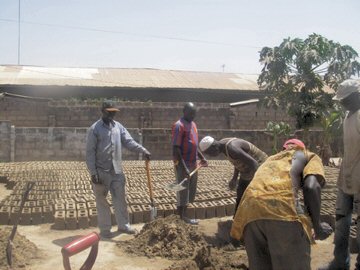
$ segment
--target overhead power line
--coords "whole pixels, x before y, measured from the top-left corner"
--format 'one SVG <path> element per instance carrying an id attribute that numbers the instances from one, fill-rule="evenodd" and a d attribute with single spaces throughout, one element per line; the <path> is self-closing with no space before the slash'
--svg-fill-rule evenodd
<path id="1" fill-rule="evenodd" d="M 159 39 L 171 40 L 189 42 L 208 44 L 215 45 L 241 47 L 259 49 L 261 49 L 261 47 L 249 45 L 244 45 L 232 43 L 218 42 L 204 40 L 194 39 L 183 38 L 179 37 L 167 36 L 156 35 L 146 34 L 141 34 L 129 32 L 112 30 L 93 28 L 77 26 L 64 25 L 44 23 L 35 22 L 23 20 L 19 22 L 22 24 L 35 25 L 60 28 L 77 30 L 86 31 L 106 33 L 110 33 L 126 35 L 140 37 Z M 0 18 L 0 21 L 14 23 L 18 23 L 18 20 L 6 19 Z"/>

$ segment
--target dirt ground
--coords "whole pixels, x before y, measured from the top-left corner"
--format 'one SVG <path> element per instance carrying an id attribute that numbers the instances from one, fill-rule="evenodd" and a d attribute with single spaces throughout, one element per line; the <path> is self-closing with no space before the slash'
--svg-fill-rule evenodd
<path id="1" fill-rule="evenodd" d="M 124 235 L 119 235 L 112 239 L 107 241 L 100 241 L 98 255 L 93 269 L 116 269 L 137 270 L 166 269 L 177 270 L 184 269 L 195 270 L 197 264 L 204 266 L 210 261 L 210 264 L 218 263 L 219 265 L 234 260 L 234 268 L 202 268 L 205 269 L 246 269 L 247 261 L 245 250 L 231 250 L 211 248 L 211 252 L 207 247 L 218 240 L 217 234 L 219 221 L 226 221 L 232 218 L 229 217 L 225 218 L 217 218 L 202 220 L 196 230 L 198 233 L 202 233 L 207 245 L 198 252 L 194 254 L 195 259 L 184 259 L 178 260 L 184 256 L 179 257 L 167 256 L 167 258 L 156 256 L 156 253 L 148 253 L 147 256 L 141 255 L 141 243 L 136 243 L 138 246 L 137 252 L 130 253 L 126 251 L 129 246 L 131 247 L 136 240 L 134 236 Z M 50 224 L 43 224 L 35 226 L 18 226 L 17 237 L 21 239 L 20 245 L 15 244 L 13 248 L 13 254 L 22 256 L 28 259 L 23 263 L 15 264 L 14 269 L 32 269 L 34 270 L 63 269 L 61 248 L 68 243 L 80 236 L 86 235 L 97 230 L 93 228 L 69 231 L 52 230 Z M 312 260 L 312 269 L 316 269 L 330 261 L 332 257 L 333 245 L 333 236 L 323 241 L 317 241 L 316 245 L 312 246 L 312 250 L 311 254 Z M 73 269 L 79 269 L 88 256 L 88 249 L 71 257 L 70 262 Z M 1 249 L 0 258 L 4 263 L 5 257 L 6 236 L 5 241 L 1 239 L 0 244 Z M 0 185 L 0 200 L 11 193 L 1 183 Z M 12 226 L 1 226 L 1 231 L 6 230 L 10 232 Z M 138 224 L 133 226 L 139 231 L 143 228 L 144 224 Z M 353 253 L 351 263 L 353 268 L 355 260 L 355 256 Z M 9 269 L 2 263 L 0 269 Z M 32 247 L 29 252 L 24 250 L 25 247 Z M 31 244 L 32 242 L 36 247 L 35 249 Z M 188 239 L 183 238 L 183 241 L 188 241 Z M 161 250 L 165 249 L 162 245 Z M 165 238 L 169 237 L 168 233 Z M 116 230 L 115 226 L 112 230 Z"/>
<path id="2" fill-rule="evenodd" d="M 53 231 L 47 223 L 39 226 L 18 226 L 18 233 L 24 236 L 37 246 L 37 251 L 34 255 L 35 258 L 28 261 L 26 267 L 14 268 L 19 269 L 47 270 L 50 269 L 63 269 L 62 262 L 61 247 L 80 236 L 90 233 L 95 230 L 91 229 L 70 231 Z M 159 269 L 169 269 L 174 264 L 180 261 L 158 257 L 140 256 L 128 253 L 123 249 L 118 247 L 128 241 L 130 241 L 135 237 L 126 235 L 120 235 L 108 241 L 100 241 L 98 256 L 93 269 L 146 270 Z M 330 260 L 332 257 L 333 243 L 332 245 L 333 235 L 329 239 L 322 241 L 318 241 L 312 248 L 312 269 L 316 269 Z M 227 220 L 223 218 L 215 218 L 207 220 L 201 220 L 198 230 L 210 238 L 214 238 L 217 231 L 217 222 Z M 71 257 L 70 262 L 73 269 L 79 269 L 87 257 L 88 251 L 86 250 Z M 234 251 L 223 251 L 220 255 L 230 258 L 235 258 L 246 259 L 246 254 L 244 250 L 238 250 Z M 144 226 L 140 224 L 133 226 L 139 230 Z M 177 268 L 173 267 L 171 269 L 196 269 L 194 268 Z M 352 255 L 352 265 L 354 265 L 355 255 Z"/>

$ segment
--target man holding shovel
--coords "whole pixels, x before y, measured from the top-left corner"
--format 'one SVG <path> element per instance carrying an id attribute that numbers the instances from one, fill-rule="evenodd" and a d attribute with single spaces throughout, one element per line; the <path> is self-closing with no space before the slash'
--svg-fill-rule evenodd
<path id="1" fill-rule="evenodd" d="M 118 122 L 113 120 L 115 115 L 119 110 L 114 106 L 114 102 L 110 100 L 105 100 L 101 108 L 102 118 L 95 122 L 89 129 L 87 134 L 86 149 L 86 163 L 91 176 L 98 214 L 98 225 L 100 229 L 100 235 L 104 238 L 111 238 L 114 236 L 111 232 L 111 216 L 110 207 L 106 198 L 109 190 L 111 194 L 115 212 L 115 216 L 118 227 L 118 233 L 135 234 L 135 230 L 130 227 L 127 207 L 125 186 L 126 182 L 122 167 L 122 146 L 133 152 L 143 153 L 146 159 L 150 159 L 150 152 L 134 140 L 124 126 Z"/>
<path id="2" fill-rule="evenodd" d="M 197 173 L 195 173 L 190 176 L 191 172 L 196 169 L 197 163 L 197 157 L 201 158 L 200 166 L 207 166 L 207 161 L 198 149 L 198 137 L 197 128 L 195 122 L 193 121 L 196 115 L 196 108 L 194 104 L 188 101 L 183 108 L 183 117 L 173 124 L 172 129 L 173 160 L 175 167 L 175 174 L 177 183 L 180 183 L 185 178 L 189 179 L 181 184 L 187 188 L 178 192 L 177 193 L 177 210 L 181 219 L 190 224 L 194 225 L 199 224 L 197 220 L 186 217 L 187 204 L 194 202 L 197 185 Z"/>

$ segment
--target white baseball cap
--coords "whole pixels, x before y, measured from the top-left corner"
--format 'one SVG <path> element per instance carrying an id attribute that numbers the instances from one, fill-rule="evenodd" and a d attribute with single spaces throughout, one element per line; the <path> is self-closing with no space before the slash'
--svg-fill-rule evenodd
<path id="1" fill-rule="evenodd" d="M 213 137 L 209 136 L 206 136 L 200 141 L 199 146 L 200 150 L 203 152 L 207 150 L 212 144 L 215 141 Z"/>
<path id="2" fill-rule="evenodd" d="M 360 92 L 360 80 L 351 79 L 347 79 L 349 80 L 346 80 L 340 84 L 335 96 L 334 95 L 333 100 L 337 100 L 338 101 L 342 100 L 351 94 L 355 92 Z"/>

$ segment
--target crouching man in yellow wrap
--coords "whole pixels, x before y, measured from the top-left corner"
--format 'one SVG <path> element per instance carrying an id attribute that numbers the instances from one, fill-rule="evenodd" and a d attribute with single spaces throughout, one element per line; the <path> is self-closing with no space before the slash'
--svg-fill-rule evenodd
<path id="1" fill-rule="evenodd" d="M 253 270 L 262 269 L 286 270 L 297 269 L 310 269 L 310 243 L 314 243 L 312 229 L 313 227 L 316 239 L 326 239 L 333 231 L 327 223 L 320 223 L 321 187 L 325 185 L 324 170 L 320 157 L 315 154 L 306 150 L 302 141 L 296 139 L 292 139 L 285 142 L 283 151 L 268 158 L 258 169 L 243 195 L 235 216 L 230 235 L 237 240 L 243 239 L 249 262 L 249 268 Z M 300 205 L 299 191 L 303 192 L 305 208 Z"/>

